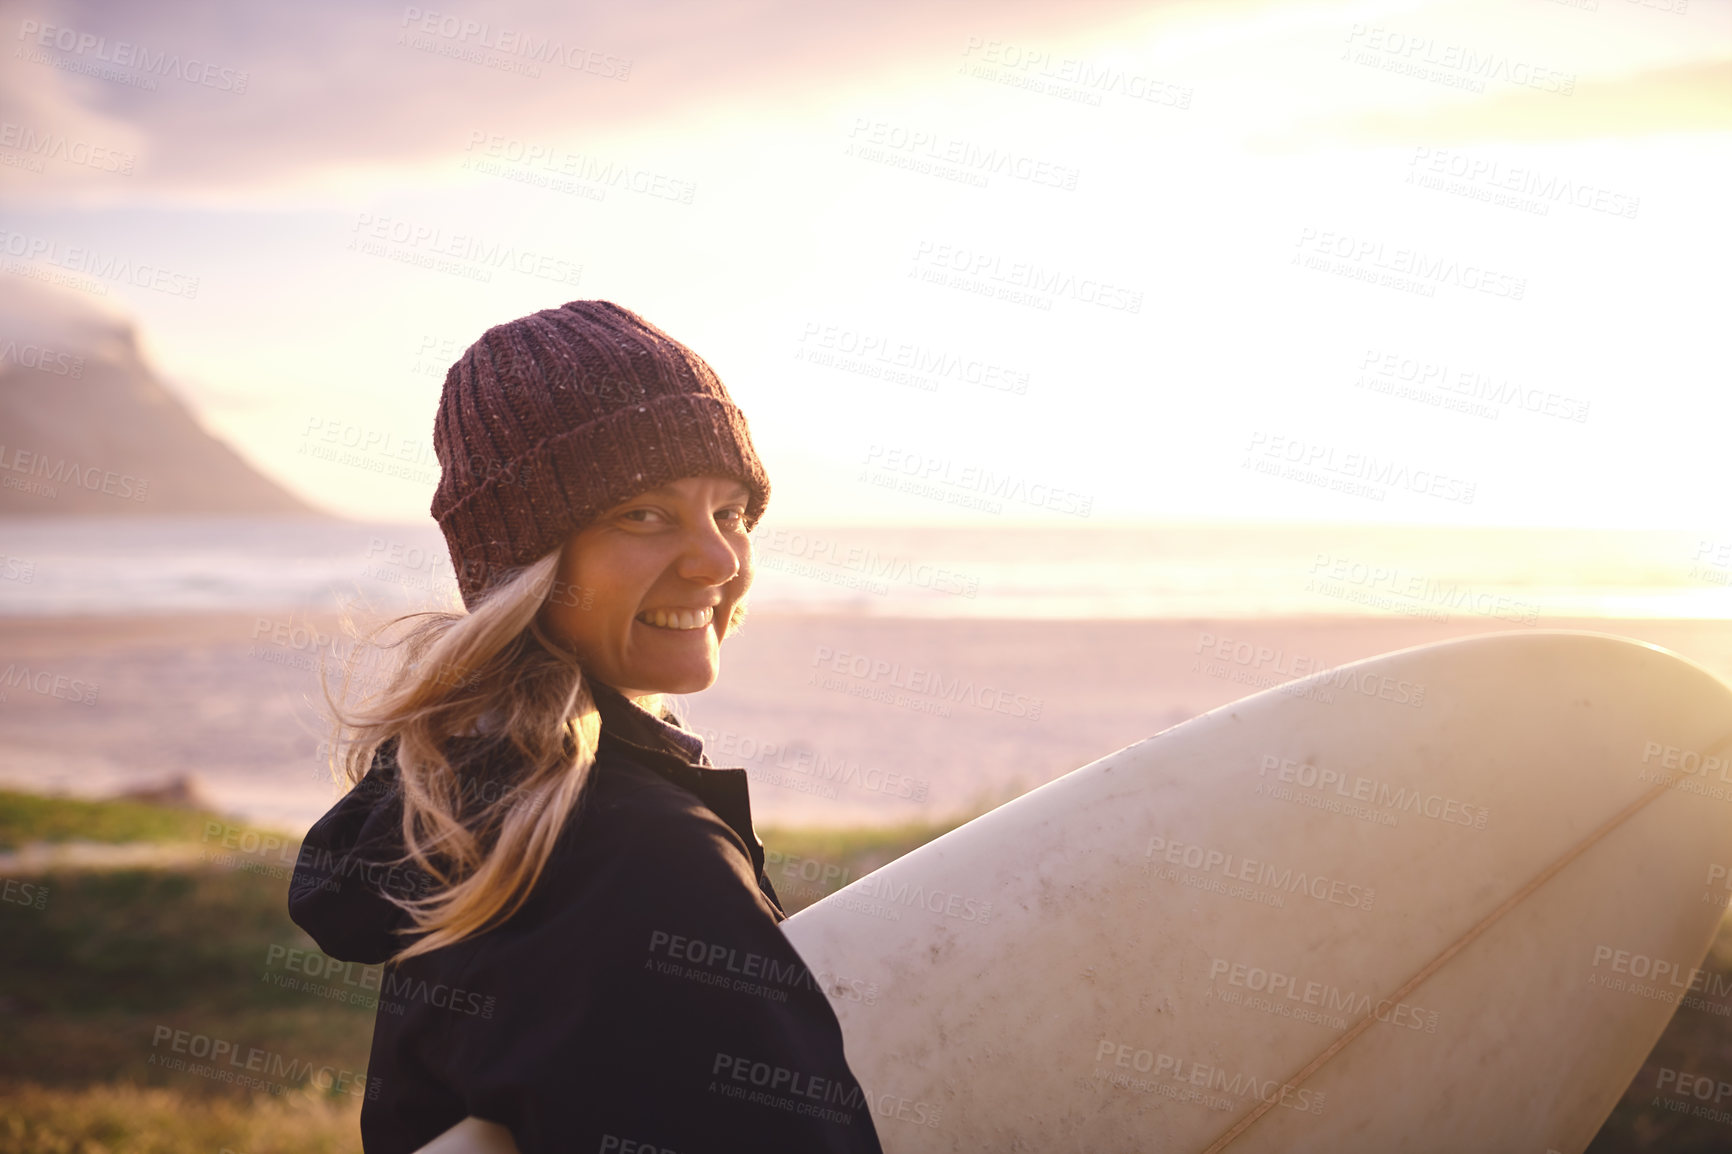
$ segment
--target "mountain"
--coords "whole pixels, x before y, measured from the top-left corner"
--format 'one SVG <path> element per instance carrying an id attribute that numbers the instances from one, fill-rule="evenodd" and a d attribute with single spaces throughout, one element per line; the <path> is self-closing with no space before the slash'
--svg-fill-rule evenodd
<path id="1" fill-rule="evenodd" d="M 328 517 L 259 472 L 228 445 L 203 428 L 183 401 L 163 386 L 139 352 L 134 327 L 58 290 L 9 277 L 0 280 L 0 515 L 103 516 L 202 514 Z"/>

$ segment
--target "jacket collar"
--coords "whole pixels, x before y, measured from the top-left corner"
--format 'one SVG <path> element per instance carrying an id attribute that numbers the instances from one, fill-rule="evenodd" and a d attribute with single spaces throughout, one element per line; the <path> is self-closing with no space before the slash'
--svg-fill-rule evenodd
<path id="1" fill-rule="evenodd" d="M 752 820 L 746 771 L 741 768 L 712 768 L 703 753 L 701 738 L 649 713 L 610 686 L 591 680 L 589 685 L 601 720 L 600 751 L 614 753 L 656 772 L 694 794 L 733 830 L 750 851 L 755 872 L 763 885 L 764 848 L 755 831 Z"/>
<path id="2" fill-rule="evenodd" d="M 591 680 L 590 685 L 601 719 L 604 734 L 611 730 L 613 735 L 643 749 L 662 752 L 689 765 L 708 766 L 701 739 L 696 735 L 680 727 L 669 718 L 653 715 L 612 687 Z"/>

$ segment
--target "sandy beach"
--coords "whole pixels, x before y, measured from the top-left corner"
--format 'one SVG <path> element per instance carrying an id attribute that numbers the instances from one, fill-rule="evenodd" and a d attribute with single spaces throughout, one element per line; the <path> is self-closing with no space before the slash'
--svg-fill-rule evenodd
<path id="1" fill-rule="evenodd" d="M 723 679 L 710 691 L 681 700 L 688 725 L 704 735 L 714 764 L 747 767 L 760 824 L 875 825 L 981 811 L 1134 741 L 1273 684 L 1361 658 L 1451 637 L 1530 627 L 1473 615 L 1440 622 L 1393 619 L 1126 621 L 932 620 L 757 614 L 725 647 Z M 0 620 L 0 670 L 13 669 L 0 688 L 0 783 L 38 791 L 97 797 L 190 774 L 219 809 L 290 829 L 304 828 L 335 796 L 322 758 L 317 663 L 347 651 L 336 619 L 206 613 L 179 617 L 14 619 Z M 1541 627 L 1587 629 L 1651 641 L 1732 678 L 1732 622 L 1657 620 L 1544 621 Z"/>

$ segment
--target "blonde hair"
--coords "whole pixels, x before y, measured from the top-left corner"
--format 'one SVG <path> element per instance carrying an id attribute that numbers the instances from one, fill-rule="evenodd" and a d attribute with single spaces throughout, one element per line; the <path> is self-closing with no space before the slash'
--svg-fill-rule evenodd
<path id="1" fill-rule="evenodd" d="M 560 554 L 555 550 L 488 589 L 470 613 L 429 611 L 401 616 L 375 629 L 351 653 L 338 694 L 323 686 L 333 725 L 333 769 L 352 787 L 366 775 L 381 745 L 395 737 L 405 863 L 419 867 L 432 881 L 421 897 L 385 896 L 412 916 L 411 941 L 390 959 L 397 963 L 483 933 L 513 915 L 528 897 L 582 795 L 595 761 L 600 725 L 593 696 L 577 659 L 546 635 L 535 619 L 555 587 Z M 487 770 L 498 773 L 504 757 L 507 785 L 497 793 L 480 787 L 479 764 L 455 765 L 448 755 L 455 740 L 484 735 L 506 744 L 488 749 Z M 390 650 L 400 651 L 380 689 L 347 703 L 359 659 Z M 390 642 L 381 638 L 402 625 L 404 633 Z M 661 704 L 657 697 L 640 702 L 653 710 Z"/>

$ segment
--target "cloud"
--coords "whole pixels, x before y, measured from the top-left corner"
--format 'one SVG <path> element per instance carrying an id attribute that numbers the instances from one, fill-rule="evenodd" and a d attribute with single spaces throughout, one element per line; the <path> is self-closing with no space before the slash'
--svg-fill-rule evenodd
<path id="1" fill-rule="evenodd" d="M 160 194 L 265 188 L 322 173 L 413 164 L 458 153 L 475 130 L 560 139 L 654 123 L 680 112 L 710 115 L 745 101 L 771 107 L 920 62 L 924 73 L 941 75 L 955 64 L 969 36 L 1006 35 L 1050 39 L 1136 12 L 1131 0 L 1090 6 L 1085 22 L 1056 4 L 976 1 L 934 6 L 909 3 L 810 6 L 770 0 L 669 0 L 648 4 L 589 4 L 579 11 L 561 0 L 522 0 L 509 4 L 356 4 L 349 0 L 239 5 L 219 0 L 64 0 L 48 4 L 0 3 L 0 32 L 20 56 L 0 76 L 0 102 L 40 132 L 78 133 L 112 140 L 139 153 L 134 180 L 124 188 L 86 174 L 80 186 L 91 197 L 129 195 L 145 185 Z M 5 187 L 15 195 L 60 193 L 66 181 L 27 180 L 15 172 Z"/>
<path id="2" fill-rule="evenodd" d="M 1407 109 L 1381 108 L 1357 114 L 1311 119 L 1282 132 L 1280 140 L 1262 139 L 1258 144 L 1292 150 L 1325 144 L 1364 145 L 1556 141 L 1614 137 L 1644 137 L 1673 133 L 1720 133 L 1732 131 L 1732 59 L 1698 61 L 1606 79 L 1580 79 L 1569 96 L 1529 88 L 1511 88 L 1482 98 Z"/>

